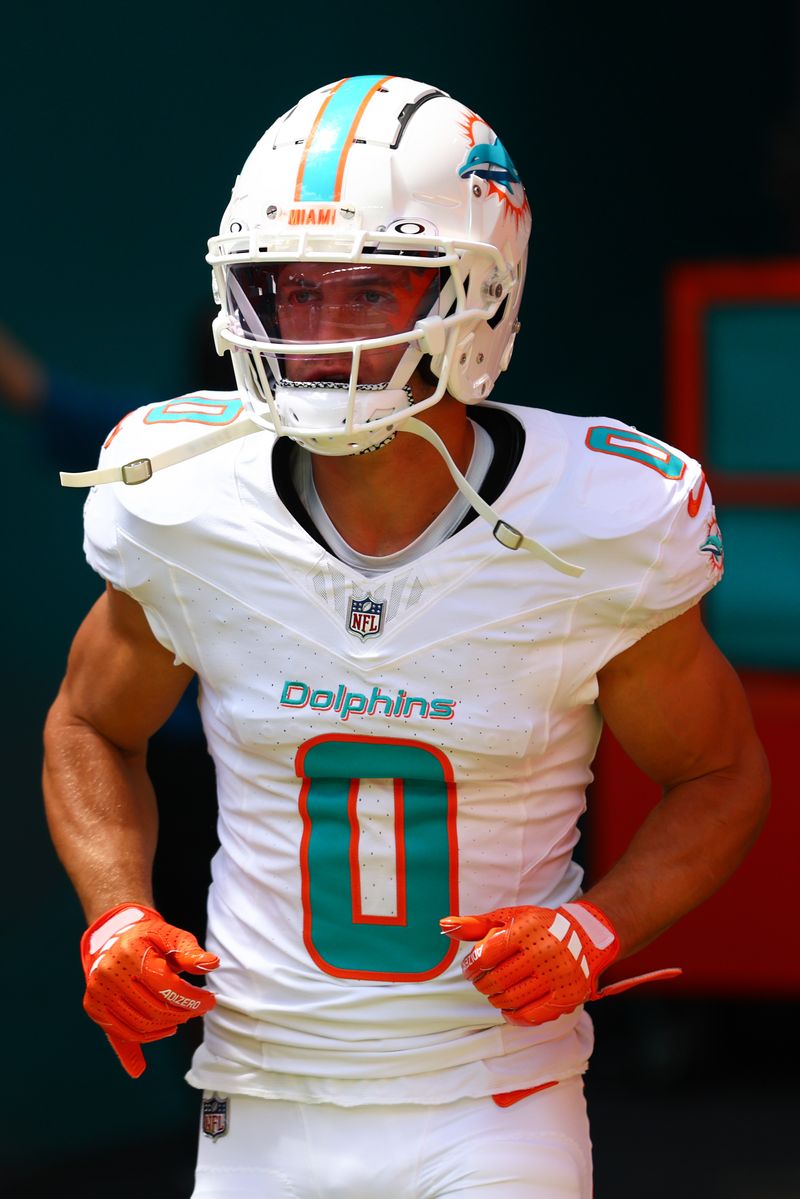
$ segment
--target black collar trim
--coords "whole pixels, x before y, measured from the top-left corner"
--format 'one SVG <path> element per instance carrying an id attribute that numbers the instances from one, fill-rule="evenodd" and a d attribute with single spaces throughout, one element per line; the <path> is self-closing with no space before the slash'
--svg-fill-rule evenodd
<path id="1" fill-rule="evenodd" d="M 479 492 L 481 498 L 491 505 L 500 497 L 510 482 L 521 460 L 525 443 L 525 430 L 512 414 L 502 409 L 477 405 L 468 409 L 469 416 L 488 432 L 494 444 L 493 458 Z M 292 516 L 311 538 L 334 557 L 333 552 L 315 526 L 295 490 L 291 476 L 292 456 L 298 448 L 288 437 L 281 437 L 275 443 L 272 453 L 272 472 L 277 495 Z M 455 535 L 477 518 L 479 514 L 472 507 L 450 536 Z"/>

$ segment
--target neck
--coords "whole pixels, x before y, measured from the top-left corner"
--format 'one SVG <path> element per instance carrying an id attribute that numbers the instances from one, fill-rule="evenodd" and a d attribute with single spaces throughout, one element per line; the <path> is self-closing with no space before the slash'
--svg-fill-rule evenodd
<path id="1" fill-rule="evenodd" d="M 387 445 L 371 454 L 342 457 L 314 456 L 312 460 L 315 486 L 327 514 L 345 541 L 360 553 L 377 556 L 398 552 L 415 540 L 447 505 L 457 490 L 445 464 L 437 451 L 417 436 L 402 431 Z M 447 396 L 420 417 L 442 437 L 460 470 L 466 472 L 473 450 L 474 435 L 465 405 Z"/>

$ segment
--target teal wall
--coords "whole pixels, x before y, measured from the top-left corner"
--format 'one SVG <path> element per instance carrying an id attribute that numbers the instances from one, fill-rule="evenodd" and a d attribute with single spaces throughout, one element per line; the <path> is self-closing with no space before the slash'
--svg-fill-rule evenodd
<path id="1" fill-rule="evenodd" d="M 711 307 L 705 319 L 705 373 L 708 397 L 706 426 L 707 465 L 714 474 L 727 471 L 745 479 L 748 475 L 800 477 L 800 306 L 796 302 L 720 304 Z M 726 548 L 727 578 L 709 598 L 707 608 L 708 627 L 727 656 L 739 666 L 788 672 L 800 670 L 800 626 L 798 619 L 800 588 L 800 507 L 782 507 L 717 505 Z"/>
<path id="2" fill-rule="evenodd" d="M 800 473 L 800 303 L 774 303 L 753 304 L 720 304 L 711 308 L 705 322 L 705 348 L 708 397 L 707 442 L 713 449 L 713 467 L 715 471 L 773 474 Z"/>

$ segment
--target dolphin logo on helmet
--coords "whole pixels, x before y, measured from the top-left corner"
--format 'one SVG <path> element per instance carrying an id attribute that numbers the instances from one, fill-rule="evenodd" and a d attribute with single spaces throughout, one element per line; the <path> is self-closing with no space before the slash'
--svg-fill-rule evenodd
<path id="1" fill-rule="evenodd" d="M 487 143 L 478 144 L 471 148 L 465 163 L 458 171 L 459 176 L 463 178 L 472 174 L 506 188 L 510 195 L 514 195 L 514 185 L 521 186 L 521 178 L 499 137 L 493 144 Z"/>

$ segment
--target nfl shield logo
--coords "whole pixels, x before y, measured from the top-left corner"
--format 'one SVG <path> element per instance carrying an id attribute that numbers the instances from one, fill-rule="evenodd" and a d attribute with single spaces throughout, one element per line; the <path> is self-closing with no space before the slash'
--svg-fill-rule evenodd
<path id="1" fill-rule="evenodd" d="M 228 1132 L 228 1120 L 229 1098 L 221 1099 L 215 1094 L 209 1098 L 203 1098 L 202 1107 L 202 1130 L 204 1134 L 214 1140 Z"/>
<path id="2" fill-rule="evenodd" d="M 363 639 L 380 634 L 383 624 L 385 601 L 376 601 L 368 594 L 364 599 L 351 599 L 348 610 L 347 630 Z"/>

